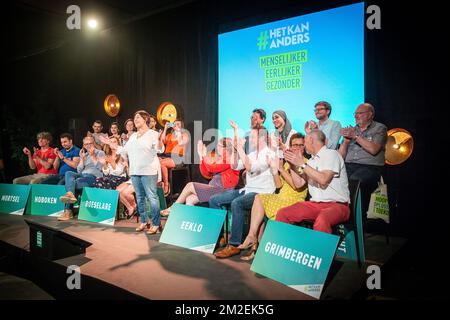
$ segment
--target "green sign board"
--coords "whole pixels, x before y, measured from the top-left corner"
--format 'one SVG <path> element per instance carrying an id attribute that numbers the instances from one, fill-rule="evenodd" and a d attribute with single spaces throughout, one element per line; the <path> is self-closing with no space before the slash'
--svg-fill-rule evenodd
<path id="1" fill-rule="evenodd" d="M 23 215 L 24 213 L 31 185 L 7 184 L 0 184 L 0 213 L 10 214 L 17 215 Z"/>
<path id="2" fill-rule="evenodd" d="M 78 219 L 93 222 L 109 225 L 114 225 L 115 218 L 118 201 L 118 197 L 119 193 L 115 190 L 92 188 L 84 187 L 79 212 Z"/>
<path id="3" fill-rule="evenodd" d="M 338 236 L 280 222 L 269 220 L 251 267 L 252 271 L 282 283 L 292 288 L 315 298 L 319 300 L 328 273 L 335 254 L 339 239 Z"/>
<path id="4" fill-rule="evenodd" d="M 61 185 L 54 185 L 36 184 L 32 184 L 31 187 L 30 199 L 29 200 L 26 209 L 26 214 L 31 215 L 36 215 L 53 216 L 57 217 L 61 216 L 64 210 L 64 204 L 58 199 L 66 193 L 65 187 Z"/>
<path id="5" fill-rule="evenodd" d="M 224 210 L 178 204 L 174 204 L 171 208 L 171 212 L 159 241 L 163 243 L 174 245 L 198 251 L 209 253 L 213 253 L 215 247 L 227 212 Z"/>

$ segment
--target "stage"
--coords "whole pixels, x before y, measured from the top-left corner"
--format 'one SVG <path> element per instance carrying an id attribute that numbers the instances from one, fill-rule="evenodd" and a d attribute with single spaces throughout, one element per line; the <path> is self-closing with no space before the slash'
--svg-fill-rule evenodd
<path id="1" fill-rule="evenodd" d="M 50 291 L 56 299 L 61 298 L 79 299 L 88 298 L 106 299 L 111 298 L 173 300 L 233 299 L 266 300 L 311 300 L 312 298 L 282 284 L 254 273 L 250 271 L 251 262 L 240 260 L 238 256 L 228 259 L 220 260 L 211 255 L 157 242 L 160 236 L 134 232 L 137 223 L 121 220 L 113 227 L 77 220 L 66 222 L 58 222 L 55 217 L 33 216 L 20 216 L 0 214 L 0 255 L 8 261 L 0 264 L 0 271 L 6 268 L 8 272 L 20 274 Z M 360 270 L 355 262 L 336 258 L 332 265 L 321 299 L 350 299 L 366 285 L 367 273 L 367 265 L 376 264 L 382 268 L 405 243 L 406 239 L 391 237 L 388 246 L 383 236 L 366 235 L 366 263 Z M 86 254 L 53 261 L 32 257 L 29 251 L 29 228 L 25 219 L 39 223 L 92 243 L 86 250 Z M 67 268 L 70 264 L 79 266 L 82 275 L 81 290 L 70 291 L 66 288 Z"/>

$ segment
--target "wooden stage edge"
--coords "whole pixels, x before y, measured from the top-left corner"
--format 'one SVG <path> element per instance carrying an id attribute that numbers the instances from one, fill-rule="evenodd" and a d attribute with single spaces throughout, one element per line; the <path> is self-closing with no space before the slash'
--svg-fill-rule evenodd
<path id="1" fill-rule="evenodd" d="M 86 250 L 86 254 L 53 261 L 63 267 L 78 265 L 82 275 L 92 277 L 147 299 L 166 300 L 311 300 L 312 298 L 282 284 L 250 271 L 251 263 L 241 260 L 238 256 L 223 260 L 217 259 L 212 255 L 165 244 L 158 242 L 160 235 L 149 235 L 133 231 L 136 225 L 128 221 L 118 221 L 114 227 L 110 227 L 78 220 L 72 220 L 68 222 L 58 222 L 55 217 L 35 216 L 20 216 L 0 214 L 0 241 L 19 249 L 29 251 L 29 228 L 24 219 L 31 220 L 92 243 Z M 349 299 L 366 284 L 367 275 L 366 270 L 368 265 L 375 264 L 382 266 L 406 243 L 406 239 L 392 237 L 388 246 L 383 236 L 366 235 L 366 255 L 368 262 L 360 270 L 355 262 L 337 258 L 331 268 L 321 299 Z"/>

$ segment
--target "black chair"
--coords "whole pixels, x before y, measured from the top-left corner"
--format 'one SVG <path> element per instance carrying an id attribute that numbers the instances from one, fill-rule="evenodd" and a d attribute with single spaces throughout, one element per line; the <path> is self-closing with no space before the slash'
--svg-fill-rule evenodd
<path id="1" fill-rule="evenodd" d="M 170 190 L 168 197 L 171 203 L 176 199 L 183 189 L 186 184 L 191 181 L 191 174 L 189 165 L 185 164 L 178 164 L 173 168 L 168 170 L 168 179 Z"/>
<path id="2" fill-rule="evenodd" d="M 360 201 L 360 180 L 349 180 L 350 202 L 350 215 L 349 220 L 343 223 L 332 226 L 333 234 L 340 236 L 339 246 L 345 238 L 345 234 L 344 230 L 353 231 L 357 254 L 357 262 L 360 269 L 362 266 L 360 250 L 360 244 L 358 240 L 360 235 L 359 232 L 361 232 L 363 237 L 364 237 L 363 229 L 359 231 L 357 226 L 358 216 L 362 219 L 362 215 Z M 304 220 L 296 224 L 308 228 L 312 229 L 313 227 L 314 221 L 308 220 Z"/>

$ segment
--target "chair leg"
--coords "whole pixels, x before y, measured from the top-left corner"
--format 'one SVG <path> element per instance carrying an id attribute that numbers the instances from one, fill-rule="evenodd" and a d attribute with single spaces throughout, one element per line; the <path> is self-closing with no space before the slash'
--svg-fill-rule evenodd
<path id="1" fill-rule="evenodd" d="M 385 224 L 385 230 L 386 244 L 388 245 L 390 244 L 389 229 L 390 225 L 388 223 L 384 222 Z"/>
<path id="2" fill-rule="evenodd" d="M 227 246 L 228 244 L 228 238 L 229 222 L 229 212 L 227 208 L 226 212 L 225 223 L 225 242 Z"/>
<path id="3" fill-rule="evenodd" d="M 355 245 L 356 249 L 357 259 L 358 267 L 361 268 L 362 266 L 360 251 L 359 241 L 359 234 L 356 222 L 355 221 L 353 228 L 354 228 L 353 232 L 354 232 Z"/>

